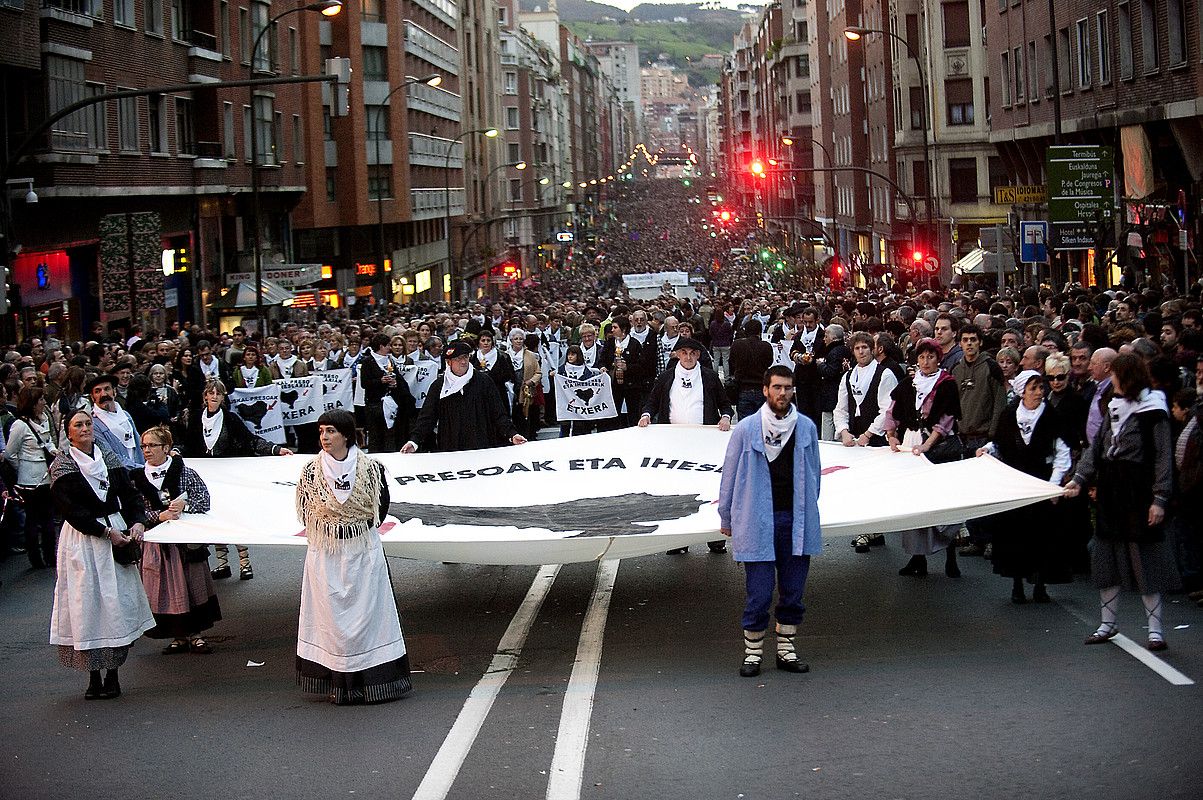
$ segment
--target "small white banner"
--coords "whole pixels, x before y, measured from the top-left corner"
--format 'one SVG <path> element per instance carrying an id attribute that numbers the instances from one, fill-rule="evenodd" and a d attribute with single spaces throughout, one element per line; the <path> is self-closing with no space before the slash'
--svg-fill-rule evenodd
<path id="1" fill-rule="evenodd" d="M 280 387 L 280 403 L 283 425 L 292 426 L 311 423 L 317 420 L 321 412 L 320 398 L 322 387 L 320 375 L 315 374 L 309 376 L 277 380 L 273 382 Z"/>
<path id="2" fill-rule="evenodd" d="M 555 394 L 558 421 L 611 419 L 618 414 L 613 397 L 609 374 L 601 373 L 584 380 L 578 380 L 556 373 L 555 378 Z"/>
<path id="3" fill-rule="evenodd" d="M 251 433 L 276 444 L 283 444 L 285 440 L 281 407 L 281 388 L 276 382 L 267 386 L 255 388 L 235 389 L 230 395 L 230 408 L 247 426 Z"/>
<path id="4" fill-rule="evenodd" d="M 415 406 L 418 410 L 423 407 L 426 396 L 432 384 L 438 376 L 439 361 L 421 361 L 414 365 L 402 367 L 401 373 L 415 401 Z"/>

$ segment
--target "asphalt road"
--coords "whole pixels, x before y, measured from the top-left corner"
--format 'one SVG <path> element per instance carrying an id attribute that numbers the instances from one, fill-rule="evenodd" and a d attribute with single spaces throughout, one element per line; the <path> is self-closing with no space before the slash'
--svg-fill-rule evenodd
<path id="1" fill-rule="evenodd" d="M 0 732 L 0 786 L 4 797 L 64 797 L 84 791 L 104 797 L 487 798 L 774 798 L 1081 797 L 1104 792 L 1115 798 L 1198 798 L 1203 766 L 1199 758 L 1200 686 L 1174 685 L 1150 666 L 1170 665 L 1179 679 L 1203 680 L 1203 610 L 1179 596 L 1168 598 L 1165 622 L 1171 650 L 1146 664 L 1114 644 L 1086 648 L 1081 641 L 1095 626 L 1097 595 L 1087 583 L 1050 587 L 1055 604 L 1015 607 L 1009 601 L 1009 581 L 993 576 L 983 559 L 962 559 L 964 578 L 900 578 L 898 544 L 856 556 L 845 539 L 834 539 L 812 566 L 800 652 L 813 668 L 809 675 L 782 674 L 769 666 L 759 679 L 740 679 L 742 572 L 734 562 L 695 546 L 687 556 L 634 558 L 602 569 L 591 563 L 554 568 L 453 565 L 389 559 L 412 662 L 416 692 L 398 703 L 339 709 L 297 691 L 292 670 L 302 557 L 295 549 L 254 549 L 256 579 L 218 583 L 224 618 L 213 631 L 214 655 L 160 656 L 161 642 L 140 641 L 122 671 L 123 698 L 107 702 L 83 701 L 84 676 L 61 667 L 46 643 L 54 574 L 29 571 L 17 556 L 0 565 L 0 675 L 6 688 Z M 1145 640 L 1139 598 L 1124 595 L 1120 628 L 1139 644 Z"/>

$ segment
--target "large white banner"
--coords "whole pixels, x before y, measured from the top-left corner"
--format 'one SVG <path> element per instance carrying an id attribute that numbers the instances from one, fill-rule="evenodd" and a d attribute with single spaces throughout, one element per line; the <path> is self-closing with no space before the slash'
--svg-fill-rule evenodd
<path id="1" fill-rule="evenodd" d="M 321 412 L 321 377 L 315 374 L 306 377 L 280 379 L 273 382 L 280 388 L 279 395 L 282 421 L 285 426 L 292 426 L 316 422 Z"/>
<path id="2" fill-rule="evenodd" d="M 283 444 L 285 440 L 280 394 L 281 388 L 276 382 L 267 386 L 255 388 L 234 389 L 230 394 L 229 402 L 231 410 L 243 421 L 252 433 L 276 444 Z"/>
<path id="3" fill-rule="evenodd" d="M 453 453 L 383 454 L 376 456 L 390 472 L 391 515 L 381 529 L 387 553 L 397 556 L 482 564 L 545 564 L 640 556 L 720 538 L 716 503 L 728 434 L 703 426 L 656 425 L 577 437 L 536 441 L 519 446 Z M 833 442 L 819 445 L 823 471 L 820 508 L 824 536 L 844 536 L 946 524 L 1015 508 L 1059 495 L 1060 489 L 985 457 L 936 466 L 909 453 L 892 453 L 886 448 L 846 448 Z M 312 456 L 198 459 L 187 462 L 205 479 L 212 496 L 212 511 L 154 527 L 146 536 L 151 541 L 305 545 L 305 535 L 295 516 L 295 484 L 302 467 Z M 925 487 L 945 487 L 948 491 L 930 492 Z"/>
<path id="4" fill-rule="evenodd" d="M 578 420 L 584 421 L 614 418 L 617 414 L 609 374 L 599 373 L 588 379 L 578 380 L 556 373 L 554 377 L 557 420 L 563 422 Z"/>
<path id="5" fill-rule="evenodd" d="M 686 286 L 689 282 L 688 274 L 683 271 L 664 271 L 655 273 L 649 273 L 627 274 L 622 276 L 624 284 L 628 289 L 654 288 L 658 289 L 666 282 L 674 286 Z"/>
<path id="6" fill-rule="evenodd" d="M 353 396 L 352 370 L 348 368 L 334 369 L 320 372 L 321 388 L 321 413 L 338 408 L 352 410 Z"/>
<path id="7" fill-rule="evenodd" d="M 415 400 L 415 406 L 418 410 L 423 407 L 425 399 L 431 386 L 438 376 L 439 361 L 419 361 L 417 364 L 403 367 L 401 371 L 402 376 Z"/>

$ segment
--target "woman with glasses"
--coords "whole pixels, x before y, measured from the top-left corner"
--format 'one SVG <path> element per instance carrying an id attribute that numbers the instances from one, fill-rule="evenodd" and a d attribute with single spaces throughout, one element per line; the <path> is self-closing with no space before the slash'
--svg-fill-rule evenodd
<path id="1" fill-rule="evenodd" d="M 1074 465 L 1078 463 L 1087 444 L 1086 425 L 1090 404 L 1080 393 L 1072 388 L 1071 358 L 1063 353 L 1054 353 L 1046 359 L 1045 366 L 1048 385 L 1047 403 L 1055 411 L 1061 426 L 1062 438 L 1070 448 Z M 1065 498 L 1052 508 L 1053 525 L 1063 532 L 1067 546 L 1071 549 L 1071 564 L 1074 572 L 1083 573 L 1089 572 L 1089 558 L 1087 546 L 1093 534 L 1088 503 L 1085 497 Z"/>
<path id="2" fill-rule="evenodd" d="M 171 642 L 162 652 L 167 655 L 189 652 L 207 654 L 214 648 L 200 635 L 222 617 L 208 566 L 208 547 L 204 545 L 163 544 L 147 543 L 143 549 L 141 566 L 143 583 L 156 626 L 145 634 L 154 639 L 170 638 Z M 211 504 L 206 485 L 197 473 L 185 465 L 181 457 L 172 453 L 173 438 L 167 427 L 159 426 L 145 431 L 140 440 L 146 463 L 142 469 L 130 471 L 132 482 L 140 492 L 146 505 L 148 527 L 179 519 L 183 513 L 207 513 Z"/>

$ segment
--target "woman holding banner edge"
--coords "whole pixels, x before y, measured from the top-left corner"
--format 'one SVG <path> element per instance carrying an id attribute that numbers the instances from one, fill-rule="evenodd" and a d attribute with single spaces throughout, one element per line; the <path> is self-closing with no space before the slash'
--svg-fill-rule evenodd
<path id="1" fill-rule="evenodd" d="M 183 442 L 184 452 L 190 457 L 207 457 L 211 458 L 276 455 L 293 455 L 290 449 L 272 443 L 252 433 L 237 415 L 224 413 L 227 400 L 226 387 L 219 379 L 208 379 L 202 394 L 204 406 L 199 413 L 191 414 Z M 217 566 L 211 573 L 213 579 L 229 578 L 232 574 L 228 561 L 228 545 L 219 544 L 215 546 Z M 236 545 L 239 557 L 241 581 L 254 578 L 248 547 Z"/>

